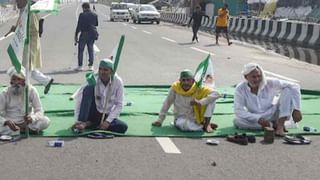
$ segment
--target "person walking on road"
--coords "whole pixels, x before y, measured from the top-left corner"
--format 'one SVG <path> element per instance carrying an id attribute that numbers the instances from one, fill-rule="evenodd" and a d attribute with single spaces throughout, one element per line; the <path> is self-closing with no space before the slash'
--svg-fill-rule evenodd
<path id="1" fill-rule="evenodd" d="M 224 7 L 220 8 L 218 11 L 218 16 L 216 22 L 216 42 L 217 46 L 219 44 L 218 39 L 221 32 L 222 34 L 222 32 L 226 34 L 226 38 L 229 46 L 233 43 L 231 42 L 230 41 L 228 31 L 229 15 L 228 4 L 225 4 Z"/>
<path id="2" fill-rule="evenodd" d="M 193 33 L 192 41 L 193 43 L 195 39 L 198 43 L 199 41 L 197 34 L 199 29 L 201 25 L 202 19 L 203 16 L 209 19 L 209 16 L 205 15 L 205 14 L 202 10 L 201 12 L 201 8 L 200 6 L 196 6 L 196 10 L 195 11 L 192 15 L 189 21 L 188 25 L 190 28 L 190 25 L 193 19 L 193 23 L 192 27 Z"/>
<path id="3" fill-rule="evenodd" d="M 79 16 L 75 34 L 75 45 L 79 44 L 78 45 L 78 66 L 75 70 L 80 71 L 84 70 L 82 66 L 83 66 L 83 54 L 85 46 L 87 46 L 89 57 L 88 70 L 93 71 L 94 69 L 93 65 L 94 57 L 94 43 L 98 38 L 97 25 L 98 27 L 98 17 L 95 13 L 90 10 L 90 3 L 86 2 L 82 4 L 83 11 Z M 80 34 L 79 40 L 78 41 L 78 36 L 79 32 Z"/>
<path id="4" fill-rule="evenodd" d="M 31 68 L 31 78 L 44 85 L 45 86 L 44 90 L 44 94 L 46 94 L 49 92 L 52 82 L 53 84 L 54 79 L 50 77 L 45 75 L 40 71 L 39 70 L 42 66 L 41 48 L 40 39 L 41 36 L 43 31 L 43 19 L 39 19 L 38 15 L 34 13 L 31 13 L 30 18 L 30 46 Z M 12 32 L 15 32 L 16 28 L 18 25 L 20 21 L 22 13 L 27 4 L 27 0 L 16 0 L 17 6 L 20 11 L 19 17 L 15 26 L 12 26 L 10 30 L 5 36 Z M 26 67 L 27 63 L 24 58 L 22 62 L 22 66 Z M 27 53 L 26 48 L 25 48 L 23 53 Z"/>

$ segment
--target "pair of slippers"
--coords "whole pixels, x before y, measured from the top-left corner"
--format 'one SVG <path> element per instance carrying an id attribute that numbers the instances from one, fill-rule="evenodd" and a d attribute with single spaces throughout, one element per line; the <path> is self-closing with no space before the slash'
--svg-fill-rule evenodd
<path id="1" fill-rule="evenodd" d="M 115 135 L 106 133 L 100 132 L 88 132 L 90 133 L 86 134 L 86 137 L 93 139 L 111 139 L 115 137 L 113 136 Z M 83 133 L 83 131 L 76 128 L 72 128 L 73 133 L 78 134 Z"/>
<path id="2" fill-rule="evenodd" d="M 227 136 L 227 141 L 235 143 L 241 145 L 248 145 L 248 143 L 255 143 L 256 141 L 256 140 L 255 136 L 251 135 L 248 135 L 244 133 L 240 135 L 237 134 L 239 133 L 235 133 L 234 136 Z"/>
<path id="3" fill-rule="evenodd" d="M 110 134 L 103 133 L 97 132 L 94 132 L 87 134 L 87 137 L 93 139 L 110 139 L 114 138 L 114 135 Z"/>
<path id="4" fill-rule="evenodd" d="M 305 137 L 301 135 L 297 135 L 289 136 L 288 135 L 284 137 L 285 142 L 288 144 L 303 145 L 310 144 L 312 141 L 308 138 Z"/>

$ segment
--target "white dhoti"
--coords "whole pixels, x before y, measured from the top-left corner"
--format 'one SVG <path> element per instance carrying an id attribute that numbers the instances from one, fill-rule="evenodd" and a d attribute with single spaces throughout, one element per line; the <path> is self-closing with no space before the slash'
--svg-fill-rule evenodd
<path id="1" fill-rule="evenodd" d="M 185 117 L 178 117 L 175 121 L 175 127 L 176 127 L 182 131 L 202 131 L 203 129 L 203 124 L 197 124 L 195 119 L 189 119 Z M 208 104 L 205 112 L 204 117 L 208 118 L 209 117 L 210 119 L 214 111 L 215 106 L 215 102 Z"/>
<path id="2" fill-rule="evenodd" d="M 291 118 L 293 110 L 300 110 L 300 96 L 293 94 L 289 88 L 288 88 L 281 90 L 280 96 L 278 102 L 275 102 L 274 105 L 273 110 L 270 111 L 271 113 L 261 115 L 261 118 L 265 118 L 265 119 L 270 121 L 271 125 L 280 118 L 286 117 L 288 121 L 289 119 L 293 120 Z M 248 119 L 235 118 L 234 120 L 234 124 L 237 128 L 244 129 L 260 129 L 262 128 L 260 124 L 256 120 L 255 122 L 247 120 Z"/>
<path id="3" fill-rule="evenodd" d="M 28 125 L 29 129 L 31 129 L 33 131 L 37 131 L 37 132 L 41 131 L 45 129 L 50 125 L 50 121 L 48 117 L 44 116 L 42 117 L 37 117 L 37 119 L 35 121 Z M 11 136 L 15 135 L 19 135 L 20 133 L 20 131 L 15 131 L 11 130 L 8 126 L 0 126 L 0 134 L 3 135 L 11 135 Z"/>

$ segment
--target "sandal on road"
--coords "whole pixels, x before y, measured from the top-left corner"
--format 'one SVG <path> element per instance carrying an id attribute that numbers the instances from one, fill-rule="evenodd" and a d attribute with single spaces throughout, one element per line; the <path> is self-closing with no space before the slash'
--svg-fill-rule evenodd
<path id="1" fill-rule="evenodd" d="M 284 141 L 285 139 L 286 143 L 291 144 L 301 145 L 310 144 L 312 141 L 308 138 L 305 137 L 301 135 L 288 136 L 288 135 L 284 137 Z"/>
<path id="2" fill-rule="evenodd" d="M 227 141 L 235 143 L 241 145 L 248 145 L 248 138 L 245 134 L 241 135 L 238 135 L 236 132 L 234 136 L 227 136 Z"/>

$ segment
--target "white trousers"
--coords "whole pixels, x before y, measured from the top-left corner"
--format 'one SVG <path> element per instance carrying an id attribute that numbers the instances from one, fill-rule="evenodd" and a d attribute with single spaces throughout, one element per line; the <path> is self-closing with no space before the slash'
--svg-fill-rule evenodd
<path id="1" fill-rule="evenodd" d="M 48 117 L 44 116 L 41 118 L 39 118 L 34 122 L 28 125 L 29 129 L 33 130 L 34 131 L 41 131 L 45 129 L 50 125 L 50 121 Z M 19 135 L 20 133 L 20 131 L 13 131 L 7 126 L 0 126 L 0 134 L 3 135 L 11 135 L 11 136 L 15 135 Z"/>
<path id="2" fill-rule="evenodd" d="M 272 113 L 269 117 L 264 117 L 272 123 L 273 123 L 280 118 L 287 117 L 287 120 L 291 119 L 292 121 L 292 118 L 291 118 L 293 110 L 299 110 L 300 102 L 301 101 L 300 97 L 296 97 L 291 93 L 290 89 L 285 88 L 287 89 L 282 90 L 277 104 L 275 104 L 276 108 L 273 115 Z M 249 121 L 245 119 L 235 118 L 234 120 L 234 124 L 237 128 L 244 129 L 260 129 L 262 128 L 258 121 L 255 122 Z"/>
<path id="3" fill-rule="evenodd" d="M 181 130 L 182 131 L 202 131 L 203 129 L 203 124 L 197 124 L 195 119 L 188 119 L 184 117 L 180 117 L 176 119 L 175 123 L 175 127 Z M 204 117 L 211 117 L 214 111 L 215 106 L 215 102 L 212 103 L 207 105 L 206 111 L 205 112 Z"/>
<path id="4" fill-rule="evenodd" d="M 52 78 L 43 74 L 43 73 L 36 69 L 34 70 L 32 70 L 31 73 L 31 78 L 38 82 L 39 83 L 45 86 L 48 85 L 48 84 Z"/>

